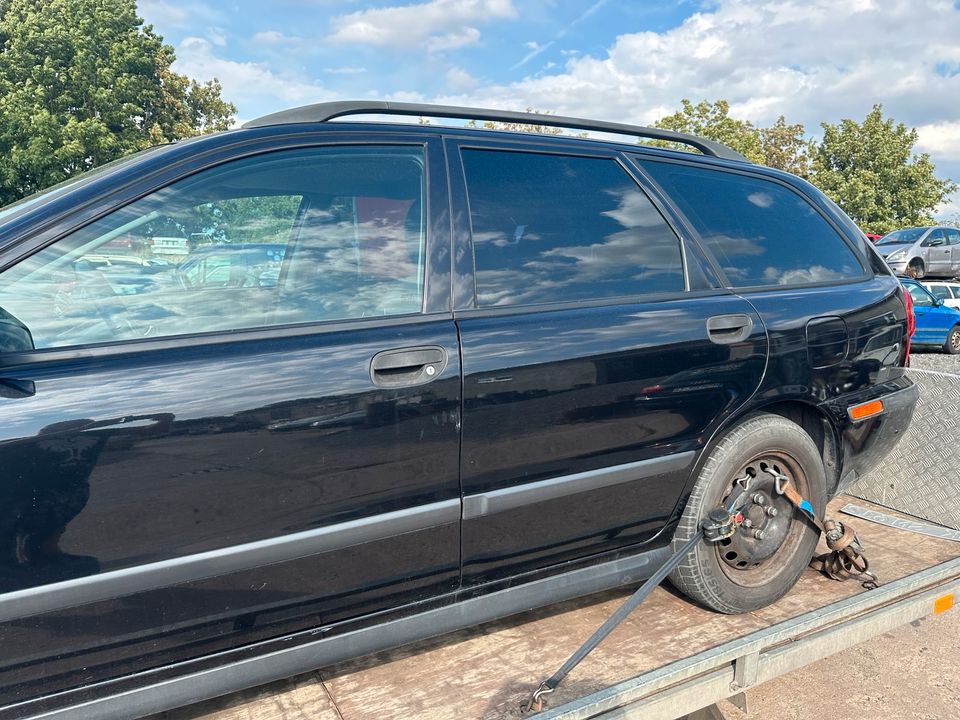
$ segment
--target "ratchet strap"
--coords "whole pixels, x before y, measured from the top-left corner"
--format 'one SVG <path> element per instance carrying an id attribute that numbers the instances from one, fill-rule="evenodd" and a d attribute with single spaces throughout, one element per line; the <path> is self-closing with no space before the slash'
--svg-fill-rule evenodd
<path id="1" fill-rule="evenodd" d="M 776 492 L 784 496 L 809 520 L 823 533 L 829 552 L 814 557 L 810 563 L 810 567 L 830 578 L 839 581 L 851 579 L 859 580 L 865 589 L 875 589 L 879 584 L 878 578 L 869 568 L 869 562 L 864 554 L 863 548 L 855 531 L 841 522 L 830 519 L 820 520 L 816 515 L 811 504 L 796 490 L 789 478 L 768 467 L 767 472 L 774 475 Z"/>
<path id="2" fill-rule="evenodd" d="M 743 520 L 740 510 L 748 498 L 747 491 L 751 477 L 745 476 L 734 481 L 733 488 L 725 506 L 712 512 L 709 518 L 703 522 L 696 533 L 681 547 L 577 649 L 553 675 L 542 682 L 533 693 L 521 706 L 522 714 L 542 711 L 545 706 L 545 696 L 553 692 L 564 679 L 602 640 L 608 636 L 623 619 L 645 599 L 688 554 L 704 539 L 705 531 L 716 539 L 731 535 Z"/>

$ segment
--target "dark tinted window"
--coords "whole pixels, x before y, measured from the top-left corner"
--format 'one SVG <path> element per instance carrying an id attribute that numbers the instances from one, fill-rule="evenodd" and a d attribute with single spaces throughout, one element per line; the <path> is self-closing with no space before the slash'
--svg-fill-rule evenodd
<path id="1" fill-rule="evenodd" d="M 952 299 L 952 296 L 950 290 L 947 286 L 941 285 L 936 285 L 928 287 L 928 288 L 932 294 L 941 299 Z"/>
<path id="2" fill-rule="evenodd" d="M 684 289 L 680 242 L 653 205 L 619 164 L 609 159 L 480 150 L 462 151 L 471 212 L 478 299 L 480 306 L 509 305 L 599 299 Z"/>
<path id="3" fill-rule="evenodd" d="M 643 166 L 675 201 L 697 230 L 724 270 L 732 286 L 785 285 L 827 281 L 861 275 L 863 270 L 852 250 L 818 212 L 802 197 L 782 185 L 761 179 L 714 170 L 660 162 L 644 162 Z"/>
<path id="4" fill-rule="evenodd" d="M 30 331 L 35 347 L 42 348 L 290 324 L 418 313 L 421 309 L 424 257 L 422 148 L 376 146 L 287 150 L 234 161 L 199 173 L 153 193 L 69 235 L 0 273 L 0 307 Z"/>

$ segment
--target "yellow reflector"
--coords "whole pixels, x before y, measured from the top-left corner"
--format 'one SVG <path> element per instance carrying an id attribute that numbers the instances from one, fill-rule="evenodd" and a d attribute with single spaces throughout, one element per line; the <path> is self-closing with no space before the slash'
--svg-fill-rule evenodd
<path id="1" fill-rule="evenodd" d="M 935 599 L 933 611 L 935 615 L 946 611 L 952 608 L 954 604 L 954 597 L 952 593 L 950 593 Z"/>
<path id="2" fill-rule="evenodd" d="M 852 420 L 857 421 L 881 414 L 884 410 L 882 400 L 877 399 L 872 401 L 853 406 L 848 409 L 849 416 Z"/>

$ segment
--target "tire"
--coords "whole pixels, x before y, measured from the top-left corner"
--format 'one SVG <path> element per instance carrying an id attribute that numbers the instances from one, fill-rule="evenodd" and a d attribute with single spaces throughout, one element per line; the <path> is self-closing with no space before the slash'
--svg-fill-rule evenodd
<path id="1" fill-rule="evenodd" d="M 955 325 L 949 332 L 943 347 L 945 352 L 949 354 L 956 354 L 960 353 L 960 325 Z"/>
<path id="2" fill-rule="evenodd" d="M 919 259 L 913 259 L 909 264 L 905 274 L 912 278 L 919 280 L 925 277 L 925 267 L 923 261 Z"/>
<path id="3" fill-rule="evenodd" d="M 771 466 L 789 477 L 798 491 L 811 503 L 818 517 L 823 518 L 826 502 L 826 481 L 822 457 L 811 437 L 797 424 L 778 415 L 760 414 L 747 417 L 720 440 L 703 465 L 673 538 L 674 552 L 696 534 L 702 520 L 728 497 L 735 479 L 748 473 L 753 476 L 748 489 L 751 500 L 743 510 L 744 516 L 751 519 L 752 529 L 741 526 L 732 537 L 717 543 L 701 542 L 668 576 L 675 587 L 690 598 L 711 609 L 728 614 L 744 613 L 769 605 L 787 593 L 795 584 L 813 556 L 820 534 L 818 529 L 796 511 L 786 498 L 775 493 L 773 477 L 762 468 Z M 758 493 L 764 496 L 764 504 L 755 503 L 752 498 Z M 764 532 L 760 539 L 753 536 L 757 528 Z M 771 516 L 767 508 L 776 508 L 776 516 Z"/>

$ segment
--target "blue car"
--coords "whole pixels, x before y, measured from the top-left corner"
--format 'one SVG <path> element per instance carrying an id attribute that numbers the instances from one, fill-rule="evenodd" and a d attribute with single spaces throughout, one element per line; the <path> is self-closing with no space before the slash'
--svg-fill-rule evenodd
<path id="1" fill-rule="evenodd" d="M 960 310 L 950 307 L 932 294 L 917 281 L 910 279 L 901 279 L 902 283 L 911 295 L 916 323 L 916 329 L 911 341 L 914 346 L 938 346 L 943 348 L 945 352 L 953 354 L 960 353 Z"/>

